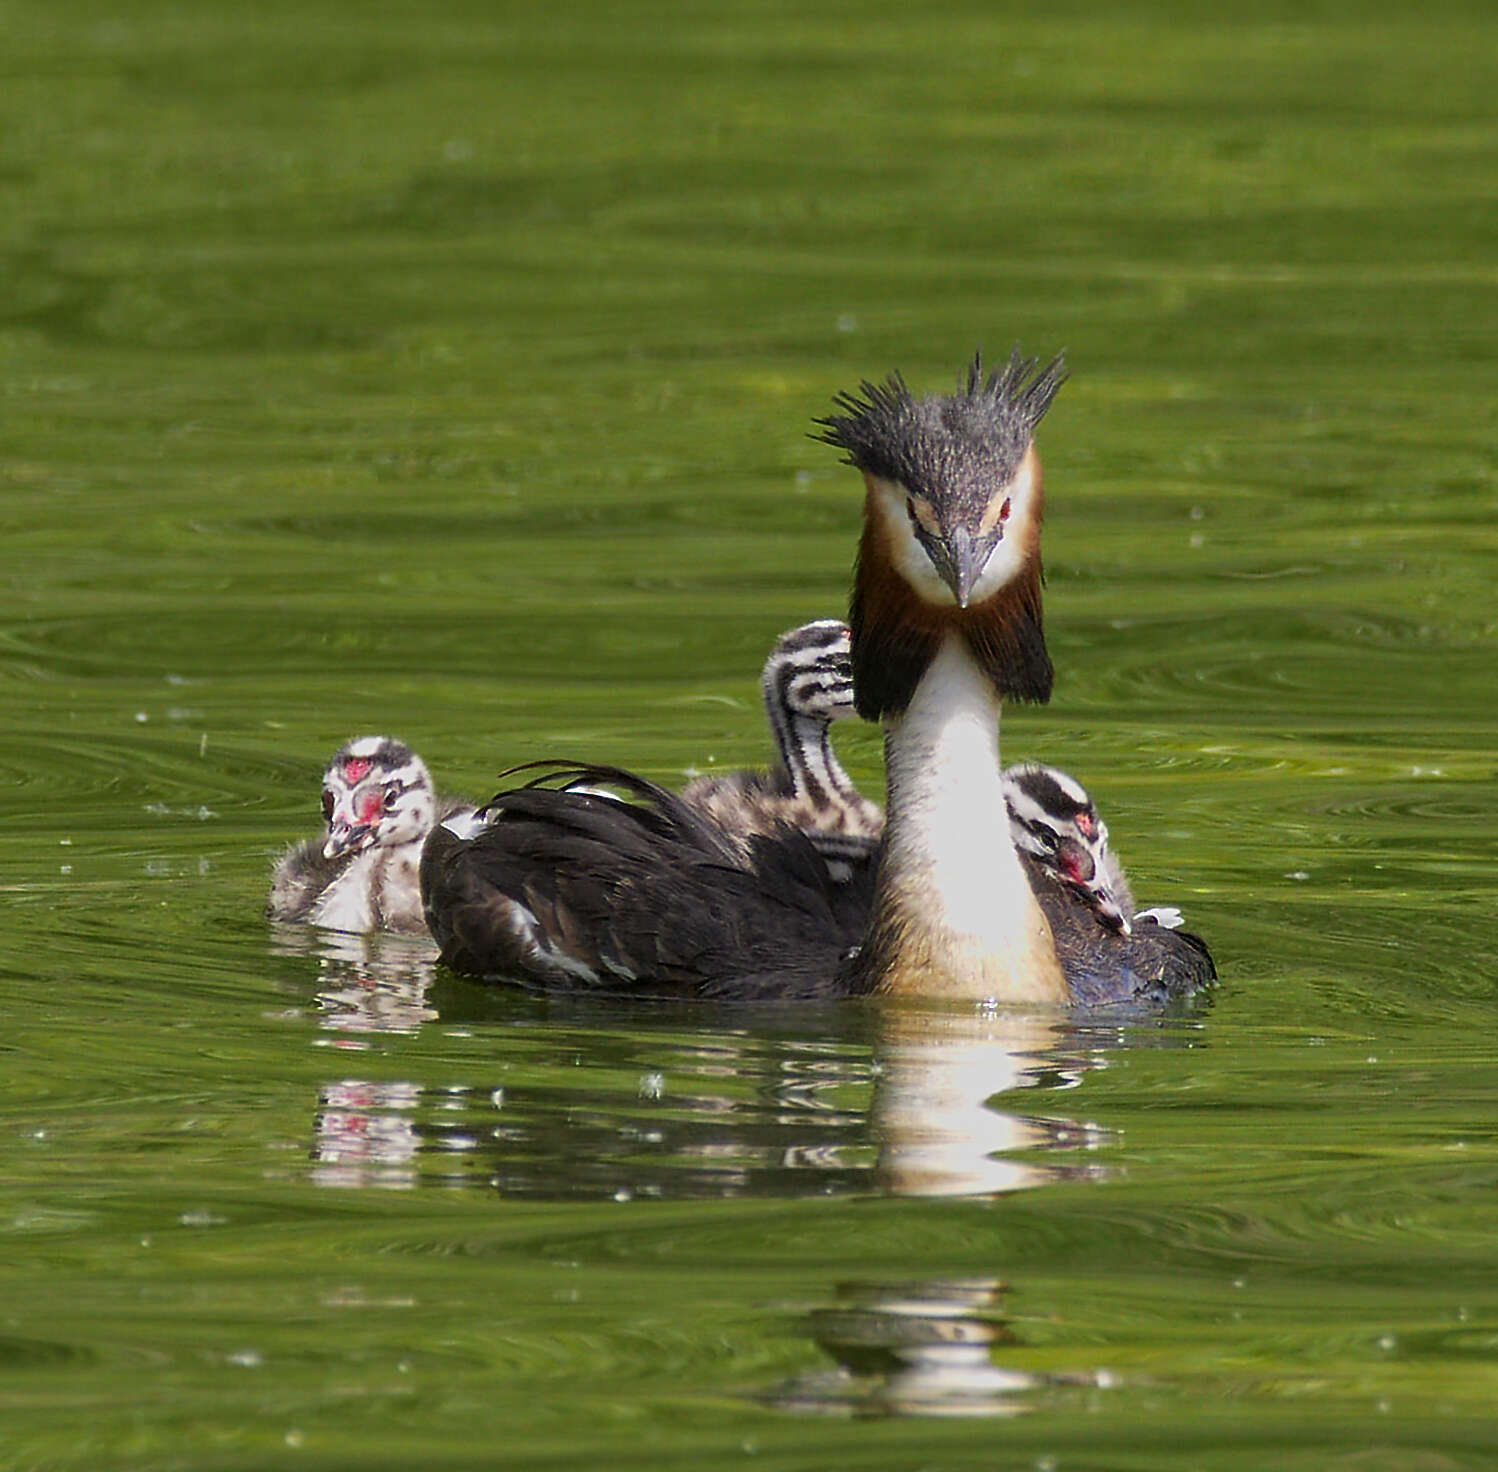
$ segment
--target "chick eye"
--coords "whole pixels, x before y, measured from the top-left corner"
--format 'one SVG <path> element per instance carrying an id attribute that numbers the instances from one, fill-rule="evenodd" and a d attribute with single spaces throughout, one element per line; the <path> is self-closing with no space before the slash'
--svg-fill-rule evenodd
<path id="1" fill-rule="evenodd" d="M 399 783 L 391 783 L 385 788 L 384 803 L 386 810 L 391 810 L 396 806 L 403 790 Z"/>
<path id="2" fill-rule="evenodd" d="M 322 791 L 321 800 L 321 806 L 324 819 L 331 820 L 335 805 L 335 799 L 332 791 L 326 788 Z"/>
<path id="3" fill-rule="evenodd" d="M 1011 498 L 1006 497 L 1003 502 L 999 514 L 999 520 L 1002 522 L 1007 521 L 1011 513 L 1012 505 Z"/>
<path id="4" fill-rule="evenodd" d="M 1031 833 L 1040 843 L 1047 853 L 1054 854 L 1058 849 L 1060 842 L 1060 836 L 1053 830 L 1043 825 L 1037 824 L 1032 826 L 1027 825 Z"/>

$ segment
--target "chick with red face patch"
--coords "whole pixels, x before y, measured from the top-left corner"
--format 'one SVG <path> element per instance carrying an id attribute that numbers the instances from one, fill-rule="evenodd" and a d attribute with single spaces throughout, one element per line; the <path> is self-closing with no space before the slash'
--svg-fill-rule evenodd
<path id="1" fill-rule="evenodd" d="M 266 912 L 273 920 L 309 920 L 333 929 L 358 931 L 384 929 L 424 934 L 418 873 L 421 844 L 439 819 L 469 808 L 465 804 L 436 798 L 425 763 L 403 743 L 388 736 L 367 736 L 349 741 L 335 754 L 324 773 L 321 800 L 326 831 L 322 838 L 293 846 L 276 865 Z"/>
<path id="2" fill-rule="evenodd" d="M 425 837 L 435 821 L 435 800 L 429 775 L 423 761 L 403 744 L 389 737 L 365 737 L 349 743 L 333 758 L 323 778 L 322 805 L 328 832 L 322 855 L 328 860 L 378 845 L 396 845 Z"/>
<path id="3" fill-rule="evenodd" d="M 1104 928 L 1128 936 L 1132 931 L 1133 899 L 1119 863 L 1109 847 L 1107 828 L 1087 791 L 1065 772 L 1042 764 L 1024 763 L 1005 768 L 1002 780 L 1016 848 L 1083 901 Z"/>

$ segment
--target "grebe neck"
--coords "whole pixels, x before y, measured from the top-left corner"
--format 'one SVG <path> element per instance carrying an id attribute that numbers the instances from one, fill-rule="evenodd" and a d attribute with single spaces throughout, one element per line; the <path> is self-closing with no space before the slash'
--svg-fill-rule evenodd
<path id="1" fill-rule="evenodd" d="M 874 992 L 1020 1002 L 1064 1002 L 1069 998 L 1048 924 L 1035 899 L 1013 845 L 1001 777 L 998 739 L 999 699 L 990 676 L 978 665 L 959 632 L 947 633 L 902 715 L 886 717 L 887 818 L 874 925 L 857 967 Z"/>
<path id="2" fill-rule="evenodd" d="M 816 810 L 862 805 L 864 800 L 842 767 L 833 750 L 827 720 L 796 712 L 772 708 L 770 718 L 778 754 L 775 776 L 784 790 L 806 794 Z"/>

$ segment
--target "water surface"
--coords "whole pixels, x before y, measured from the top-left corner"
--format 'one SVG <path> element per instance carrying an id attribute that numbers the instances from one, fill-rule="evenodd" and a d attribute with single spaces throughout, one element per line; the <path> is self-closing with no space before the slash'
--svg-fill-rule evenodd
<path id="1" fill-rule="evenodd" d="M 1136 8 L 741 6 L 111 6 L 9 6 L 0 91 L 0 522 L 7 548 L 0 606 L 0 1241 L 0 1388 L 6 1465 L 90 1469 L 433 1466 L 1307 1468 L 1491 1466 L 1498 1322 L 1494 1273 L 1494 638 L 1494 25 L 1480 7 Z M 1142 901 L 1177 902 L 1213 944 L 1225 982 L 1207 1006 L 1155 1019 L 634 1005 L 484 990 L 437 971 L 424 945 L 269 927 L 258 914 L 272 856 L 315 826 L 317 773 L 347 735 L 389 729 L 419 748 L 446 789 L 484 796 L 502 767 L 546 753 L 622 762 L 663 780 L 764 755 L 754 674 L 776 632 L 843 607 L 859 506 L 856 479 L 806 433 L 835 392 L 899 366 L 918 388 L 946 387 L 977 344 L 999 353 L 1067 347 L 1074 375 L 1043 426 L 1053 704 L 1005 716 L 1004 755 L 1058 762 L 1093 788 Z M 878 734 L 855 728 L 839 744 L 854 777 L 878 792 Z"/>

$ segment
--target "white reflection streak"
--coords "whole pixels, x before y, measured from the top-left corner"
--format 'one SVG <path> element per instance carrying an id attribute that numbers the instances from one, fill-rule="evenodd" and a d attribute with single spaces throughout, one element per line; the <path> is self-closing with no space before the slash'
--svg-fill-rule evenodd
<path id="1" fill-rule="evenodd" d="M 426 993 L 434 978 L 435 946 L 428 940 L 379 932 L 351 933 L 287 924 L 273 926 L 272 951 L 278 954 L 316 957 L 321 977 L 316 1000 L 323 1015 L 319 1025 L 326 1030 L 351 1033 L 414 1033 L 426 1022 L 437 1020 L 437 1013 L 426 1003 Z"/>
<path id="2" fill-rule="evenodd" d="M 1066 1138 L 1072 1142 L 1089 1132 L 1074 1122 L 1031 1119 L 994 1106 L 994 1098 L 1035 1084 L 1034 1073 L 1057 1049 L 1060 1027 L 1055 1017 L 1012 1011 L 890 1008 L 885 1015 L 872 1113 L 884 1183 L 893 1194 L 927 1196 L 981 1195 L 1026 1189 L 1056 1179 L 1057 1168 L 1011 1157 Z"/>

